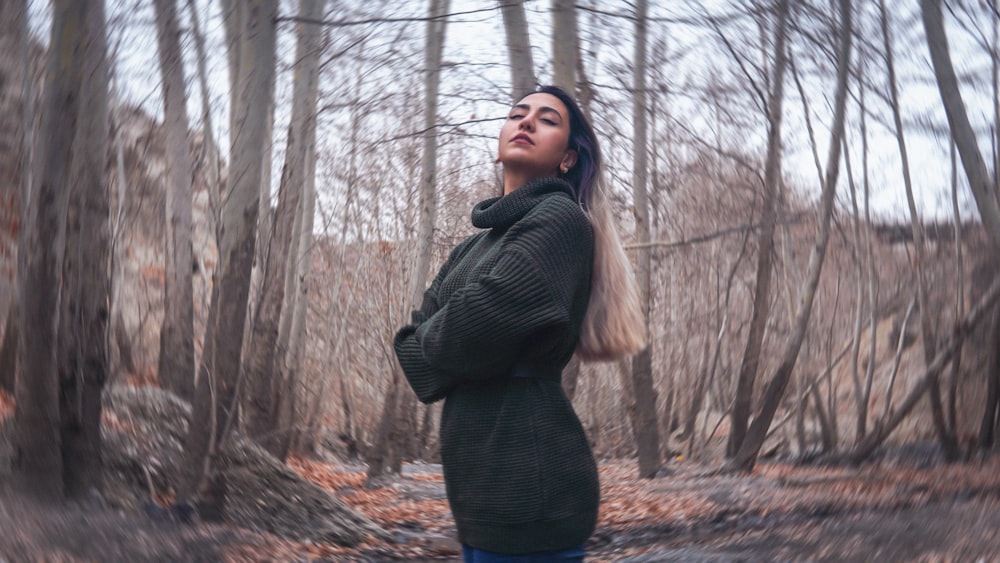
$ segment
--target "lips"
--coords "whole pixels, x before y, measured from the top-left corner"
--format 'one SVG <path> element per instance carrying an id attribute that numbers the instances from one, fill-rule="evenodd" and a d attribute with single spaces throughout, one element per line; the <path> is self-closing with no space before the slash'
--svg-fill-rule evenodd
<path id="1" fill-rule="evenodd" d="M 511 140 L 512 143 L 525 144 L 529 144 L 533 145 L 533 142 L 529 136 L 523 133 L 516 134 Z"/>

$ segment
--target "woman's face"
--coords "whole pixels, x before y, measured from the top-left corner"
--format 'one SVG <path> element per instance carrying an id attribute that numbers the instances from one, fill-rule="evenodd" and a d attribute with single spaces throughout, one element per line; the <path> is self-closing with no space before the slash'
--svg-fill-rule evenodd
<path id="1" fill-rule="evenodd" d="M 568 110 L 561 100 L 553 95 L 545 93 L 534 93 L 525 97 L 513 106 L 500 132 L 498 161 L 504 165 L 505 171 L 516 171 L 527 178 L 556 176 L 572 167 L 576 162 L 576 152 L 568 149 L 570 133 L 570 122 Z"/>

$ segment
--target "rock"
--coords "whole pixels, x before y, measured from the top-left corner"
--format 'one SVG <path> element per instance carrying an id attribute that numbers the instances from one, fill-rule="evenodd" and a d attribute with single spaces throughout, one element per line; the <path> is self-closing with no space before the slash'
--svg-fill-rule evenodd
<path id="1" fill-rule="evenodd" d="M 324 489 L 307 480 L 261 448 L 239 435 L 231 437 L 220 458 L 219 478 L 225 481 L 224 520 L 241 526 L 270 532 L 287 539 L 320 541 L 353 546 L 369 537 L 389 539 L 389 533 Z M 183 460 L 183 445 L 191 408 L 176 396 L 157 388 L 114 386 L 106 389 L 103 399 L 107 410 L 105 430 L 106 496 L 110 505 L 139 508 L 154 501 L 153 495 L 171 496 L 177 487 Z M 181 521 L 184 515 L 167 513 L 167 519 Z"/>

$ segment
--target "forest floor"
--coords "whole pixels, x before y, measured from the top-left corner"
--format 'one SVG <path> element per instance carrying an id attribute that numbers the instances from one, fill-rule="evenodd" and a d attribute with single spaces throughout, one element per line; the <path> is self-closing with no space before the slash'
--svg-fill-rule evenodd
<path id="1" fill-rule="evenodd" d="M 602 502 L 599 526 L 587 546 L 590 561 L 646 562 L 659 561 L 773 561 L 778 560 L 987 561 L 1000 559 L 1000 456 L 949 466 L 936 460 L 929 446 L 906 449 L 908 453 L 878 460 L 860 468 L 801 466 L 764 462 L 751 475 L 725 475 L 689 461 L 672 461 L 661 478 L 638 480 L 633 462 L 601 462 Z M 456 561 L 461 559 L 438 465 L 406 464 L 402 475 L 376 488 L 364 488 L 364 467 L 295 459 L 291 467 L 379 523 L 393 535 L 396 542 L 372 542 L 350 547 L 291 541 L 229 525 L 176 523 L 150 518 L 147 514 L 79 504 L 41 505 L 20 495 L 0 479 L 0 561 L 259 561 Z"/>

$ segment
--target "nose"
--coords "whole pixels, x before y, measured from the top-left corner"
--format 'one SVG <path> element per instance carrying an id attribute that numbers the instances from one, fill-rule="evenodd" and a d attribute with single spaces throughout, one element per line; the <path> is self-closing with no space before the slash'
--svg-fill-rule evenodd
<path id="1" fill-rule="evenodd" d="M 525 130 L 530 132 L 534 130 L 534 123 L 535 117 L 533 113 L 529 113 L 520 120 L 518 125 L 520 130 Z"/>

